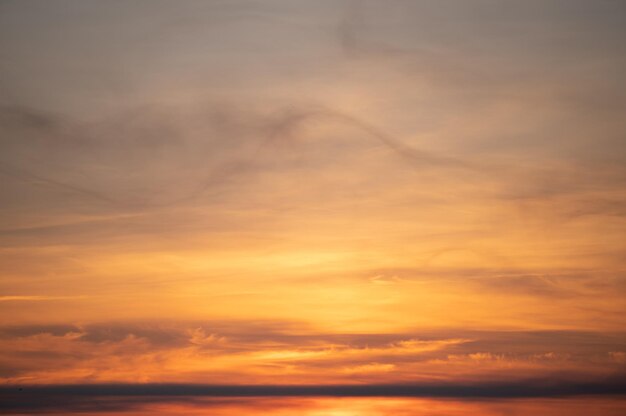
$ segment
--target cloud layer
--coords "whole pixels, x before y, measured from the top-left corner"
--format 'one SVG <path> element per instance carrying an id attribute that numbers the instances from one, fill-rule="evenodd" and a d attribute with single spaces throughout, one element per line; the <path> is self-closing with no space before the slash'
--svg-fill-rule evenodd
<path id="1" fill-rule="evenodd" d="M 541 397 L 566 395 L 624 393 L 626 280 L 626 162 L 624 4 L 613 1 L 527 1 L 514 4 L 489 1 L 304 1 L 278 0 L 97 2 L 0 1 L 0 379 L 16 413 L 23 404 L 13 386 L 33 386 L 47 402 L 22 412 L 56 408 L 56 394 L 86 385 L 73 410 L 151 409 L 148 399 L 164 413 L 181 411 L 173 398 L 154 398 L 170 388 L 194 391 L 193 399 L 206 405 L 206 394 L 286 396 L 336 395 L 341 396 Z M 365 399 L 355 402 L 350 414 L 403 413 Z M 310 408 L 310 415 L 333 414 L 324 400 L 284 409 L 267 398 L 277 413 Z M 505 410 L 481 405 L 472 410 L 480 414 L 533 413 L 531 403 Z M 456 405 L 430 402 L 434 414 L 454 414 Z M 116 389 L 123 397 L 96 399 L 98 390 Z M 128 397 L 142 387 L 146 397 Z M 602 402 L 607 415 L 616 409 Z"/>

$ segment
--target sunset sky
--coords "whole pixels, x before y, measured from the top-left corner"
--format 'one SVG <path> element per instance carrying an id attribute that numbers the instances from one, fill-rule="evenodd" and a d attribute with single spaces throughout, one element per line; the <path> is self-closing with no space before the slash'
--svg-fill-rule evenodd
<path id="1" fill-rule="evenodd" d="M 267 415 L 515 415 L 619 415 L 626 406 L 626 2 L 607 0 L 359 0 L 182 0 L 22 0 L 0 0 L 0 410 L 6 413 L 160 414 Z"/>

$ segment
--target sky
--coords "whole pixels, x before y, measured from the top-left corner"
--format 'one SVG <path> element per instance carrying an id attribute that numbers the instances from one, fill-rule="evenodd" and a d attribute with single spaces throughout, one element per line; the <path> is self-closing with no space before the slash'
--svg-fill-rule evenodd
<path id="1" fill-rule="evenodd" d="M 231 414 L 378 415 L 622 414 L 626 406 L 626 51 L 626 3 L 614 0 L 423 0 L 180 0 L 0 0 L 0 395 L 7 413 L 158 414 Z"/>

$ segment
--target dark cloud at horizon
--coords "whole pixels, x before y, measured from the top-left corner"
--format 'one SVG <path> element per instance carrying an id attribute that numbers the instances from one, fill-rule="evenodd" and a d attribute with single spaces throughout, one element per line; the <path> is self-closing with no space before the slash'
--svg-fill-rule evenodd
<path id="1" fill-rule="evenodd" d="M 93 384 L 71 385 L 17 385 L 0 387 L 1 409 L 8 412 L 20 412 L 41 411 L 53 413 L 58 412 L 98 412 L 131 410 L 141 405 L 183 402 L 189 404 L 201 398 L 222 398 L 317 397 L 352 398 L 356 397 L 417 398 L 486 399 L 557 398 L 584 396 L 626 396 L 626 378 L 624 374 L 606 380 L 594 381 L 572 381 L 545 379 L 505 382 L 466 384 L 442 383 L 414 385 L 400 384 L 368 385 L 214 385 L 192 384 Z M 196 401 L 195 403 L 210 408 L 211 402 Z"/>

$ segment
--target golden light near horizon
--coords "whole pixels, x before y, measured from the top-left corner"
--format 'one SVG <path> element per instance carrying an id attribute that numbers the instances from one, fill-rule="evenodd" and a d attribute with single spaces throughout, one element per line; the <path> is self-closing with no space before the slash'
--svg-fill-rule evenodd
<path id="1" fill-rule="evenodd" d="M 370 415 L 485 414 L 582 414 L 592 408 L 604 416 L 623 413 L 626 388 L 626 255 L 625 48 L 626 6 L 613 1 L 331 1 L 122 1 L 0 1 L 0 395 L 9 413 L 236 414 Z"/>

